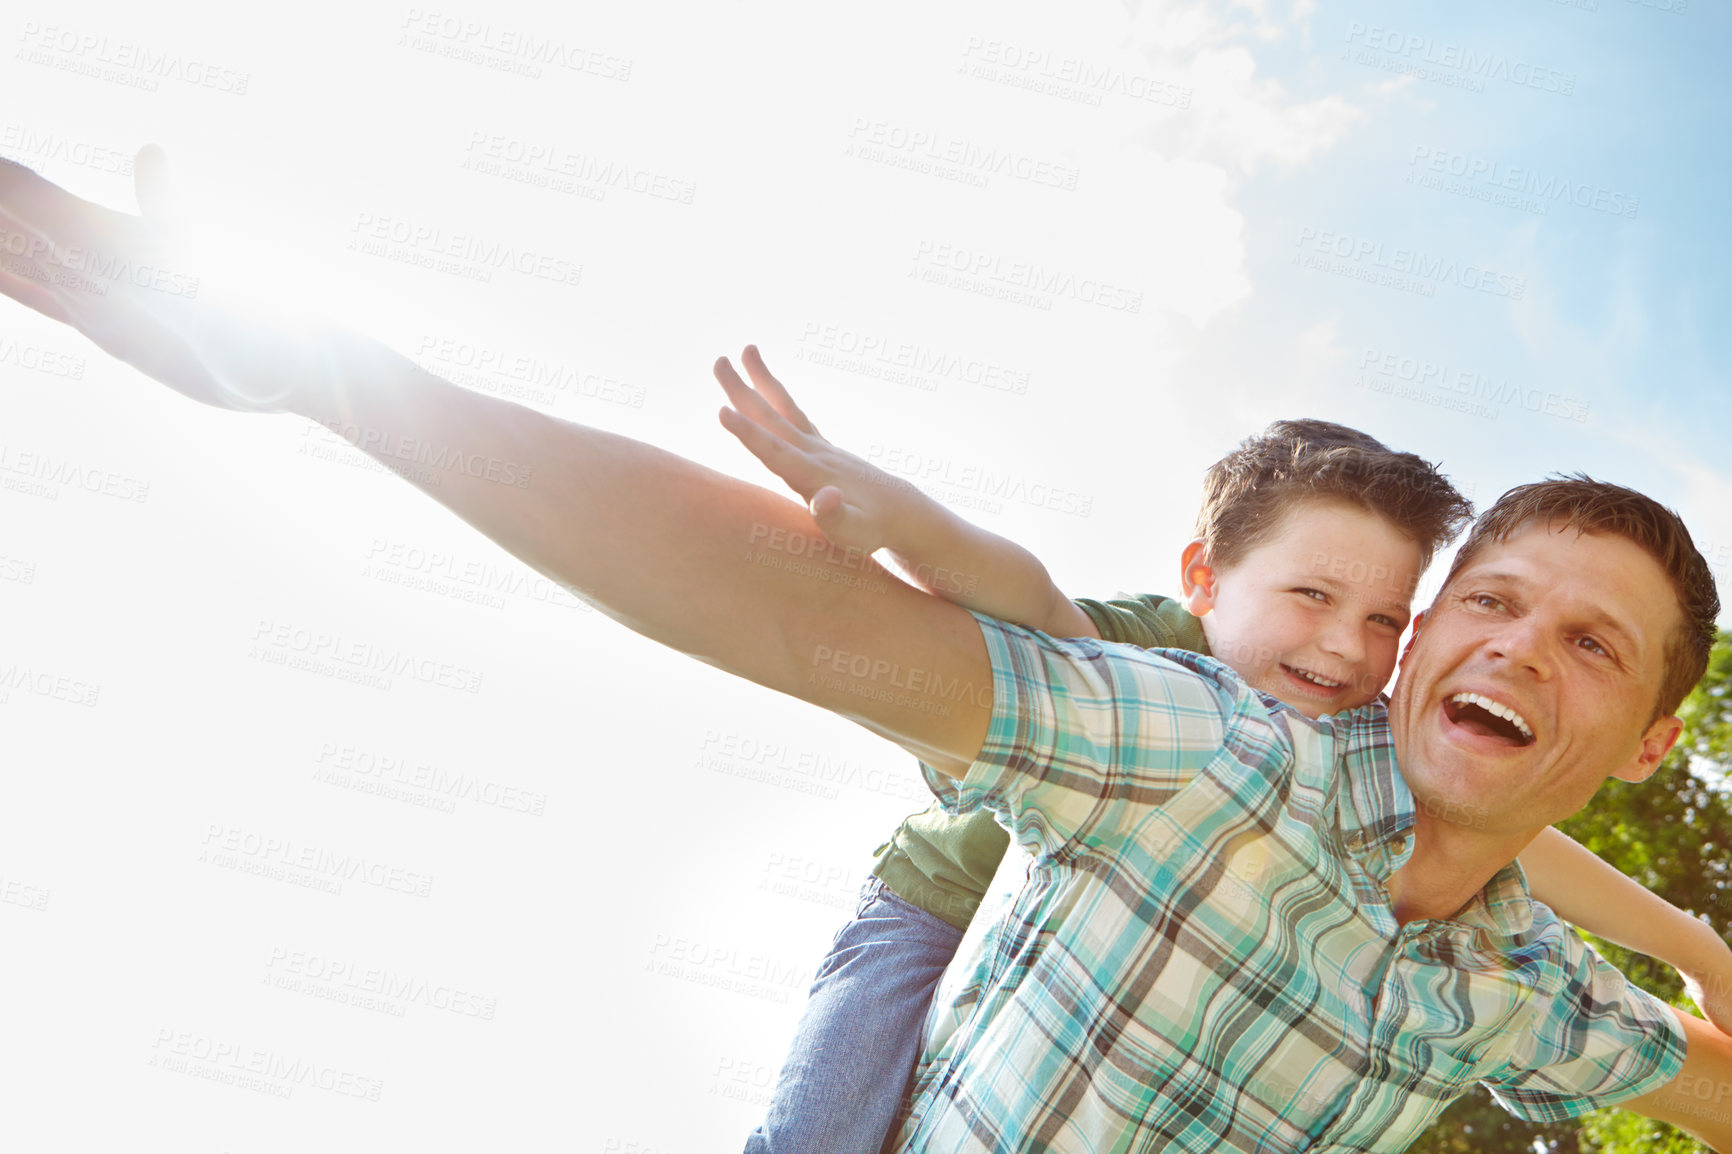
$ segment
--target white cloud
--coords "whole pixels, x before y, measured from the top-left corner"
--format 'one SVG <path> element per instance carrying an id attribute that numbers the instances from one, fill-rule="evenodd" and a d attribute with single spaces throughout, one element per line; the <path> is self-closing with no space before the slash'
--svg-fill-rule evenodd
<path id="1" fill-rule="evenodd" d="M 1256 61 L 1247 41 L 1271 42 L 1294 31 L 1306 35 L 1313 6 L 1296 2 L 1285 21 L 1271 14 L 1263 0 L 1244 0 L 1232 8 L 1248 12 L 1249 22 L 1227 18 L 1214 5 L 1156 2 L 1136 7 L 1131 30 L 1138 52 L 1162 69 L 1181 71 L 1194 92 L 1190 116 L 1183 123 L 1186 136 L 1180 148 L 1185 155 L 1212 160 L 1234 171 L 1249 173 L 1265 160 L 1283 166 L 1303 165 L 1334 145 L 1362 114 L 1359 109 L 1338 94 L 1307 101 L 1294 98 L 1279 81 L 1258 78 Z"/>

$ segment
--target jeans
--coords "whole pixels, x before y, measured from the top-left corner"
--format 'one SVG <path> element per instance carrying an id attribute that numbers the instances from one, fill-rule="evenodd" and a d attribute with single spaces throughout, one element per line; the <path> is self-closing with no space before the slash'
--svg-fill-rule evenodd
<path id="1" fill-rule="evenodd" d="M 963 931 L 903 900 L 872 876 L 863 887 L 855 918 L 842 927 L 820 968 L 773 1093 L 766 1121 L 747 1138 L 745 1154 L 878 1154 L 908 1086 L 929 1005 L 938 980 L 956 952 Z"/>

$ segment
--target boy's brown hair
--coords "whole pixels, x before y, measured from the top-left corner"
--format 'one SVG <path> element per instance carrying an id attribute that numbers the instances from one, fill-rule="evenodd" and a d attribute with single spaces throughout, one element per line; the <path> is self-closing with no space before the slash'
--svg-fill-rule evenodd
<path id="1" fill-rule="evenodd" d="M 1279 531 L 1287 516 L 1304 501 L 1332 501 L 1353 505 L 1377 515 L 1421 547 L 1423 570 L 1439 549 L 1451 542 L 1473 515 L 1472 506 L 1432 464 L 1414 454 L 1395 451 L 1363 432 L 1325 420 L 1277 420 L 1261 434 L 1247 439 L 1207 470 L 1196 532 L 1216 567 L 1227 569 Z"/>
<path id="2" fill-rule="evenodd" d="M 1508 490 L 1476 521 L 1454 560 L 1441 589 L 1447 590 L 1459 571 L 1487 546 L 1504 541 L 1530 523 L 1542 523 L 1552 530 L 1622 536 L 1650 555 L 1666 574 L 1680 610 L 1681 622 L 1664 644 L 1665 671 L 1652 721 L 1674 713 L 1705 672 L 1716 635 L 1720 601 L 1712 572 L 1676 513 L 1639 492 L 1580 474 L 1554 475 L 1544 480 Z"/>

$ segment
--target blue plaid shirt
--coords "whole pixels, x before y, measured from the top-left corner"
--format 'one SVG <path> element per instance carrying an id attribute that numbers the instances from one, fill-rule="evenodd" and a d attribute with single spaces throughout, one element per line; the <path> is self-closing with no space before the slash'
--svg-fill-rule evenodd
<path id="1" fill-rule="evenodd" d="M 1512 1113 L 1556 1121 L 1642 1094 L 1674 1078 L 1684 1058 L 1683 1035 L 1667 1006 L 1627 982 L 1529 894 L 1519 865 L 1511 862 L 1454 918 L 1396 924 L 1383 882 L 1410 857 L 1415 803 L 1396 769 L 1383 702 L 1313 722 L 1245 685 L 1229 668 L 1207 657 L 1079 640 L 1061 641 L 977 615 L 990 653 L 996 701 L 981 755 L 960 784 L 925 770 L 949 808 L 993 807 L 1036 860 L 1011 914 L 995 926 L 953 1005 L 937 1007 L 897 1149 L 913 1151 L 1213 1152 L 1401 1151 L 1474 1082 L 1485 1082 Z"/>

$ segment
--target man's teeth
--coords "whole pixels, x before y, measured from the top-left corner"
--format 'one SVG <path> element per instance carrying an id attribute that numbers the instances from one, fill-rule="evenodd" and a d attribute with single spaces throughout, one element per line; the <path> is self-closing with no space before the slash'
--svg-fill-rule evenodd
<path id="1" fill-rule="evenodd" d="M 1522 716 L 1512 709 L 1484 696 L 1472 693 L 1458 693 L 1450 699 L 1459 704 L 1471 704 L 1476 705 L 1488 712 L 1511 722 L 1525 738 L 1530 740 L 1534 737 L 1531 728 Z"/>
<path id="2" fill-rule="evenodd" d="M 1344 686 L 1345 682 L 1332 681 L 1310 672 L 1296 667 L 1287 667 L 1297 676 L 1327 689 L 1338 689 Z"/>

